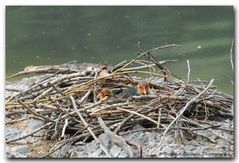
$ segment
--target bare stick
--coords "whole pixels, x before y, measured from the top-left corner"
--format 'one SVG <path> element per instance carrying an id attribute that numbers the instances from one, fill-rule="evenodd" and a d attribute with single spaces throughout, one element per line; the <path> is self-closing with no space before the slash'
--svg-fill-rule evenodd
<path id="1" fill-rule="evenodd" d="M 21 90 L 20 89 L 12 88 L 5 88 L 6 92 L 7 91 L 20 92 Z"/>
<path id="2" fill-rule="evenodd" d="M 23 118 L 15 120 L 10 121 L 6 123 L 6 125 L 15 123 L 27 120 L 31 117 L 25 117 L 27 118 Z"/>
<path id="3" fill-rule="evenodd" d="M 155 64 L 150 64 L 148 65 L 147 65 L 135 67 L 125 68 L 121 70 L 123 71 L 132 71 L 141 69 L 150 68 L 155 66 Z"/>
<path id="4" fill-rule="evenodd" d="M 157 125 L 161 125 L 162 127 L 162 124 L 160 124 L 156 121 L 146 116 L 134 111 L 121 108 L 117 107 L 118 110 L 120 110 L 131 113 L 132 114 L 134 114 L 144 118 L 156 124 Z"/>
<path id="5" fill-rule="evenodd" d="M 90 133 L 84 133 L 82 134 L 77 136 L 73 136 L 69 139 L 65 140 L 63 140 L 60 142 L 58 142 L 58 144 L 63 143 L 57 147 L 55 147 L 51 148 L 49 152 L 46 154 L 39 157 L 42 158 L 46 158 L 47 157 L 61 148 L 66 144 L 74 141 L 81 138 L 85 137 L 90 136 Z"/>
<path id="6" fill-rule="evenodd" d="M 64 137 L 65 132 L 66 128 L 68 125 L 68 118 L 66 118 L 65 121 L 65 123 L 63 127 L 61 137 Z"/>
<path id="7" fill-rule="evenodd" d="M 134 114 L 132 114 L 130 115 L 121 122 L 114 131 L 114 133 L 116 133 L 117 134 L 124 124 L 134 116 Z"/>
<path id="8" fill-rule="evenodd" d="M 102 99 L 91 105 L 84 108 L 78 109 L 81 111 L 87 111 L 87 110 L 95 107 L 101 104 L 103 104 L 101 103 L 109 98 L 107 95 L 106 97 L 105 97 Z"/>
<path id="9" fill-rule="evenodd" d="M 134 157 L 133 151 L 132 151 L 131 147 L 127 144 L 125 139 L 121 136 L 116 135 L 115 133 L 110 131 L 104 123 L 101 117 L 98 117 L 98 121 L 101 127 L 104 131 L 109 137 L 112 142 L 113 143 L 114 143 L 120 146 L 124 149 L 124 151 L 128 153 L 128 155 L 130 158 Z"/>
<path id="10" fill-rule="evenodd" d="M 56 86 L 49 82 L 48 84 L 51 86 L 52 86 L 53 89 L 57 92 L 61 94 L 62 96 L 66 96 L 64 93 L 57 88 L 56 87 Z"/>
<path id="11" fill-rule="evenodd" d="M 93 84 L 94 90 L 93 91 L 94 99 L 94 103 L 98 102 L 97 101 L 97 97 L 96 92 L 97 94 L 96 87 L 96 83 Z M 95 79 L 96 81 L 96 79 L 98 75 L 99 74 L 95 71 L 94 81 Z"/>
<path id="12" fill-rule="evenodd" d="M 34 115 L 38 117 L 42 118 L 48 122 L 50 121 L 51 122 L 55 122 L 55 121 L 48 117 L 46 117 L 36 112 L 28 106 L 25 104 L 20 100 L 18 100 L 19 103 Z"/>
<path id="13" fill-rule="evenodd" d="M 99 140 L 95 135 L 91 128 L 90 128 L 88 124 L 83 117 L 77 108 L 77 106 L 75 102 L 75 99 L 71 96 L 70 95 L 71 102 L 72 100 L 73 107 L 79 117 L 83 123 L 87 128 L 87 129 L 91 134 L 92 136 L 96 141 L 97 142 L 100 144 L 100 148 L 104 151 L 107 157 L 111 157 L 111 156 L 108 152 L 106 148 L 101 144 Z M 85 100 L 80 100 L 83 101 Z"/>
<path id="14" fill-rule="evenodd" d="M 233 52 L 234 40 L 232 40 L 230 51 L 230 60 L 232 68 L 233 71 L 234 69 L 233 56 Z"/>
<path id="15" fill-rule="evenodd" d="M 34 134 L 49 126 L 53 123 L 51 122 L 50 122 L 46 124 L 37 129 L 30 133 L 23 136 L 18 137 L 14 139 L 6 141 L 6 143 L 9 143 L 21 140 L 33 135 Z"/>
<path id="16" fill-rule="evenodd" d="M 131 140 L 127 139 L 126 138 L 126 142 L 130 145 L 132 145 L 136 147 L 137 148 L 137 152 L 138 158 L 142 158 L 142 149 L 141 145 Z"/>
<path id="17" fill-rule="evenodd" d="M 38 101 L 40 99 L 44 97 L 53 91 L 53 88 L 51 87 L 49 88 L 38 96 L 38 97 L 35 98 L 34 101 Z"/>
<path id="18" fill-rule="evenodd" d="M 187 60 L 187 65 L 188 69 L 187 78 L 187 82 L 191 81 L 190 80 L 190 70 L 191 72 L 190 68 L 190 64 L 188 58 Z"/>
<path id="19" fill-rule="evenodd" d="M 159 128 L 161 123 L 161 114 L 162 108 L 159 108 L 158 113 L 158 121 L 157 128 Z"/>
<path id="20" fill-rule="evenodd" d="M 139 55 L 134 59 L 129 62 L 120 68 L 115 71 L 114 72 L 114 73 L 119 71 L 126 67 L 132 63 L 136 60 L 152 51 L 153 51 L 157 50 L 171 47 L 175 47 L 179 48 L 180 46 L 177 44 L 168 44 L 170 45 L 166 45 L 154 48 L 144 52 Z"/>
<path id="21" fill-rule="evenodd" d="M 87 99 L 91 92 L 91 90 L 88 90 L 90 91 L 86 91 L 88 92 L 82 97 L 80 101 L 77 101 L 81 104 L 82 103 Z"/>
<path id="22" fill-rule="evenodd" d="M 89 114 L 92 115 L 98 112 L 103 110 L 115 108 L 121 106 L 129 105 L 129 102 L 124 102 L 126 103 L 117 103 L 103 107 L 103 108 L 96 110 Z"/>
<path id="23" fill-rule="evenodd" d="M 156 148 L 155 146 L 154 152 L 155 150 L 155 149 L 159 147 L 163 142 L 164 138 L 168 131 L 172 126 L 183 114 L 190 105 L 194 102 L 203 94 L 207 91 L 214 81 L 214 79 L 211 79 L 211 80 L 207 87 L 201 92 L 196 96 L 193 98 L 188 102 L 187 103 L 182 109 L 174 120 L 169 124 L 164 132 L 162 137 L 159 143 L 159 146 L 158 144 Z"/>

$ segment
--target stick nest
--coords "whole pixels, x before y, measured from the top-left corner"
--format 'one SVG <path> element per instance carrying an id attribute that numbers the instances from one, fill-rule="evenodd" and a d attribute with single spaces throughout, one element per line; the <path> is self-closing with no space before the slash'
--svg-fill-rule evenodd
<path id="1" fill-rule="evenodd" d="M 51 73 L 45 79 L 35 83 L 27 89 L 6 97 L 6 108 L 8 112 L 17 112 L 17 110 L 24 108 L 35 118 L 41 119 L 46 122 L 45 128 L 47 139 L 74 143 L 96 139 L 105 130 L 99 122 L 99 117 L 111 132 L 120 135 L 131 132 L 135 125 L 140 124 L 146 128 L 154 129 L 159 132 L 163 132 L 162 140 L 169 130 L 174 130 L 178 133 L 177 136 L 189 139 L 194 139 L 198 130 L 207 130 L 216 129 L 231 133 L 231 129 L 226 129 L 222 127 L 220 122 L 233 119 L 232 111 L 233 97 L 224 93 L 218 91 L 213 84 L 213 79 L 209 82 L 203 81 L 185 81 L 173 75 L 163 64 L 171 61 L 158 61 L 151 55 L 151 51 L 171 47 L 178 47 L 178 45 L 173 44 L 152 49 L 145 52 L 141 51 L 136 58 L 129 61 L 124 61 L 114 66 L 86 64 L 79 65 L 74 63 L 69 63 L 61 65 L 47 66 L 27 66 L 24 70 L 10 77 L 24 74 L 33 73 Z M 131 92 L 144 79 L 149 85 L 150 89 L 150 93 L 145 95 L 135 94 Z M 20 139 L 6 141 L 10 143 Z M 106 92 L 102 96 L 102 91 Z M 217 135 L 219 138 L 224 136 Z"/>

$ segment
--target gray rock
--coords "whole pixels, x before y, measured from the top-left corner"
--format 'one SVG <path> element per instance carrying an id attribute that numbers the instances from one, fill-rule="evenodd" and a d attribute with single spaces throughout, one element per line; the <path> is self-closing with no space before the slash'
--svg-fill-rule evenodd
<path id="1" fill-rule="evenodd" d="M 68 157 L 69 154 L 71 149 L 73 148 L 71 144 L 67 144 L 63 146 L 59 151 L 58 155 L 60 158 L 64 157 Z"/>
<path id="2" fill-rule="evenodd" d="M 101 134 L 98 138 L 101 143 L 104 147 L 109 148 L 110 139 L 109 139 L 108 135 L 104 133 L 105 134 Z"/>
<path id="3" fill-rule="evenodd" d="M 143 137 L 142 135 L 140 142 L 141 140 L 141 143 L 145 145 L 146 144 L 151 143 L 149 142 L 154 142 L 154 139 L 155 135 L 153 133 L 147 132 L 143 134 Z"/>
<path id="4" fill-rule="evenodd" d="M 6 140 L 10 140 L 15 138 L 21 136 L 22 132 L 23 131 L 13 128 L 6 127 L 5 132 L 5 136 Z"/>
<path id="5" fill-rule="evenodd" d="M 75 147 L 74 151 L 80 152 L 85 151 L 85 146 L 79 146 Z"/>
<path id="6" fill-rule="evenodd" d="M 162 151 L 167 154 L 169 154 L 173 152 L 173 148 L 172 148 L 168 146 L 167 146 L 163 148 Z"/>
<path id="7" fill-rule="evenodd" d="M 196 147 L 192 145 L 188 145 L 183 148 L 186 152 L 192 152 Z"/>
<path id="8" fill-rule="evenodd" d="M 86 151 L 87 153 L 91 153 L 97 150 L 99 147 L 98 143 L 94 140 L 93 141 L 87 144 L 86 145 Z"/>
<path id="9" fill-rule="evenodd" d="M 18 146 L 6 148 L 6 153 L 8 158 L 24 158 L 28 157 L 28 156 L 32 150 L 28 145 L 20 145 Z"/>
<path id="10" fill-rule="evenodd" d="M 123 148 L 121 148 L 116 145 L 114 145 L 110 150 L 110 154 L 114 157 L 118 157 L 118 156 L 120 153 L 122 149 Z"/>
<path id="11" fill-rule="evenodd" d="M 102 149 L 100 148 L 98 148 L 95 152 L 91 153 L 88 154 L 88 157 L 91 158 L 96 158 L 100 157 L 101 152 L 102 154 Z"/>
<path id="12" fill-rule="evenodd" d="M 162 151 L 162 146 L 156 146 L 159 144 L 155 144 L 153 147 L 149 148 L 145 148 L 143 151 L 143 157 L 151 156 L 152 155 L 157 156 L 161 156 L 163 152 Z"/>
<path id="13" fill-rule="evenodd" d="M 44 121 L 38 120 L 39 119 L 34 119 L 32 118 L 29 123 L 27 127 L 27 130 L 32 131 L 37 129 L 43 125 L 44 125 Z"/>
<path id="14" fill-rule="evenodd" d="M 188 145 L 199 146 L 200 145 L 197 141 L 193 140 L 189 140 L 191 141 L 184 141 L 184 145 Z"/>
<path id="15" fill-rule="evenodd" d="M 168 136 L 164 138 L 163 144 L 165 145 L 172 144 L 175 139 L 171 136 Z"/>
<path id="16" fill-rule="evenodd" d="M 128 154 L 123 150 L 122 150 L 119 155 L 118 158 L 127 158 L 128 156 Z"/>
<path id="17" fill-rule="evenodd" d="M 71 158 L 86 158 L 89 156 L 84 152 L 79 152 L 75 151 L 71 153 Z"/>

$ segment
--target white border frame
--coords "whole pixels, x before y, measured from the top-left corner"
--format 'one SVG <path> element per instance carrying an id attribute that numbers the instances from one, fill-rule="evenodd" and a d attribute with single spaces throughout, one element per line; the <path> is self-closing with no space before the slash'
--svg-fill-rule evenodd
<path id="1" fill-rule="evenodd" d="M 49 162 L 56 162 L 60 160 L 10 160 L 6 159 L 5 150 L 5 137 L 4 133 L 5 125 L 4 105 L 5 77 L 5 6 L 10 5 L 35 6 L 33 5 L 52 6 L 67 6 L 71 5 L 88 6 L 94 6 L 98 5 L 103 6 L 113 6 L 117 5 L 124 6 L 149 6 L 153 5 L 158 6 L 192 6 L 196 5 L 203 6 L 220 6 L 227 5 L 234 6 L 235 14 L 235 37 L 236 37 L 238 24 L 238 17 L 237 15 L 238 3 L 235 3 L 239 0 L 179 0 L 162 0 L 158 1 L 154 0 L 120 0 L 116 2 L 112 0 L 86 0 L 84 1 L 70 0 L 14 0 L 0 0 L 0 24 L 1 22 L 0 29 L 0 37 L 1 35 L 0 44 L 0 63 L 1 67 L 0 71 L 2 71 L 0 74 L 0 86 L 1 90 L 0 95 L 1 102 L 0 103 L 0 110 L 1 108 L 0 115 L 1 134 L 0 145 L 0 159 L 1 163 L 13 161 L 18 161 L 25 162 L 29 161 L 44 162 L 44 163 Z M 235 48 L 235 73 L 236 77 L 235 78 L 235 84 L 237 83 L 238 79 L 237 69 L 238 57 L 236 57 L 237 52 L 237 48 Z M 237 156 L 237 148 L 236 150 L 238 139 L 238 128 L 236 130 L 237 124 L 235 120 L 236 137 L 235 156 Z M 96 160 L 89 160 L 93 162 L 106 161 L 114 161 L 118 162 L 125 161 L 130 161 L 128 160 L 104 160 L 94 159 Z M 205 160 L 204 158 L 203 162 L 216 162 L 221 160 Z M 235 38 L 235 47 L 238 47 L 238 43 L 237 38 Z M 235 97 L 237 97 L 237 93 L 238 91 L 237 86 L 235 92 Z M 238 106 L 238 100 L 235 101 L 235 106 Z M 193 161 L 191 160 L 175 160 L 178 161 Z M 150 160 L 160 162 L 165 160 Z M 73 160 L 79 162 L 87 160 Z M 141 160 L 139 161 L 148 162 L 149 160 Z M 63 160 L 63 162 L 67 162 L 70 160 Z M 139 160 L 137 160 L 129 160 L 135 162 Z M 169 161 L 176 161 L 174 160 L 166 160 Z M 236 158 L 234 161 L 238 161 Z M 222 160 L 223 162 L 228 160 Z M 236 112 L 236 107 L 235 112 Z"/>

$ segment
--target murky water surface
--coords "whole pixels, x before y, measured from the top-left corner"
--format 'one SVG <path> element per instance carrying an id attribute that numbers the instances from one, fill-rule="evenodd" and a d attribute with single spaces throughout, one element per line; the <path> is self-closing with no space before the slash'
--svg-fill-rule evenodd
<path id="1" fill-rule="evenodd" d="M 25 66 L 32 65 L 59 64 L 73 60 L 77 60 L 79 62 L 115 64 L 125 59 L 129 59 L 133 58 L 138 50 L 137 45 L 138 40 L 142 42 L 144 48 L 149 49 L 158 46 L 173 43 L 181 44 L 182 48 L 178 49 L 174 48 L 157 51 L 153 53 L 158 60 L 175 59 L 179 61 L 166 64 L 170 71 L 185 79 L 187 75 L 187 65 L 186 60 L 189 59 L 191 67 L 191 79 L 209 80 L 214 77 L 219 90 L 233 94 L 233 87 L 231 83 L 233 73 L 231 67 L 229 54 L 232 40 L 234 36 L 234 9 L 231 7 L 7 7 L 6 12 L 6 76 L 22 70 Z"/>

